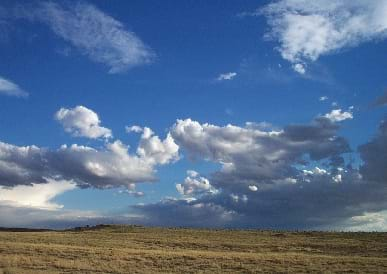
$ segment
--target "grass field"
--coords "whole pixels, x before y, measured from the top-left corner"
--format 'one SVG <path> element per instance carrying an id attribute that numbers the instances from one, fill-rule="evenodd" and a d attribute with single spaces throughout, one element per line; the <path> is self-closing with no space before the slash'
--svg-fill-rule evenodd
<path id="1" fill-rule="evenodd" d="M 223 273 L 290 272 L 342 272 L 363 273 L 368 272 L 387 273 L 387 233 L 342 233 L 254 231 L 148 228 L 132 226 L 103 226 L 95 228 L 67 231 L 15 232 L 14 231 L 0 231 L 0 273 L 151 273 L 155 272 L 200 273 Z"/>

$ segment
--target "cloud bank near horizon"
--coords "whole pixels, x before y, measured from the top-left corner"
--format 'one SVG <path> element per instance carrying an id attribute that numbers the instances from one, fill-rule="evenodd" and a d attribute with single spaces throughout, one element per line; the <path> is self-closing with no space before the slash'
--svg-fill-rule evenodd
<path id="1" fill-rule="evenodd" d="M 28 208 L 42 212 L 49 210 L 64 211 L 53 201 L 55 197 L 76 187 L 113 188 L 127 187 L 128 193 L 136 194 L 135 184 L 156 180 L 156 166 L 169 164 L 179 160 L 182 155 L 190 159 L 211 162 L 220 166 L 218 171 L 204 175 L 190 169 L 184 181 L 176 184 L 176 193 L 181 197 L 167 198 L 159 202 L 133 205 L 125 217 L 119 216 L 117 220 L 144 224 L 161 225 L 261 228 L 306 229 L 331 228 L 350 223 L 354 227 L 359 227 L 359 220 L 364 221 L 369 214 L 377 214 L 387 209 L 387 189 L 386 176 L 387 164 L 386 122 L 381 123 L 378 134 L 367 143 L 359 147 L 359 154 L 364 162 L 359 169 L 346 161 L 346 154 L 353 153 L 346 139 L 339 136 L 340 124 L 353 116 L 343 115 L 343 111 L 333 111 L 325 115 L 320 115 L 307 124 L 291 124 L 280 129 L 249 122 L 244 126 L 227 125 L 223 126 L 197 122 L 191 119 L 179 120 L 171 127 L 165 139 L 161 140 L 149 127 L 127 126 L 127 133 L 140 133 L 140 141 L 135 153 L 129 153 L 128 148 L 119 140 L 106 139 L 104 148 L 96 148 L 74 144 L 69 146 L 65 145 L 56 150 L 34 146 L 21 147 L 0 142 L 0 207 L 22 211 Z M 97 113 L 83 106 L 67 109 L 73 115 L 64 125 L 64 130 L 73 135 L 74 130 L 66 130 L 66 126 L 74 128 L 86 137 L 95 138 L 95 134 L 87 135 L 90 125 L 101 127 Z M 44 191 L 27 205 L 23 192 L 36 190 Z M 114 221 L 114 215 L 99 217 Z M 77 110 L 90 115 L 75 115 Z M 112 132 L 107 128 L 103 128 L 103 133 Z M 77 222 L 71 218 L 67 221 L 72 224 Z M 99 219 L 92 217 L 89 221 Z"/>

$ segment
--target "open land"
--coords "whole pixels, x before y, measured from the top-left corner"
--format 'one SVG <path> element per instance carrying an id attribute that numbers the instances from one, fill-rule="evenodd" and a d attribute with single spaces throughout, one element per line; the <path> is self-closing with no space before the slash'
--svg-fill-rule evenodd
<path id="1" fill-rule="evenodd" d="M 300 272 L 309 273 L 314 272 L 387 273 L 387 233 L 317 232 L 297 232 L 242 230 L 219 230 L 172 228 L 156 228 L 135 226 L 102 225 L 95 227 L 74 229 L 65 231 L 43 231 L 8 229 L 0 230 L 0 273 L 168 273 L 223 273 Z"/>

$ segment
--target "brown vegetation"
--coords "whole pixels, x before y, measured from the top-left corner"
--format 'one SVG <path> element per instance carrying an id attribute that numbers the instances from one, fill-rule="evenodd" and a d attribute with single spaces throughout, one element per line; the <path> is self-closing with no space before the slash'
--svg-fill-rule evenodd
<path id="1" fill-rule="evenodd" d="M 0 231 L 0 273 L 150 273 L 154 272 L 201 273 L 232 273 L 241 272 L 245 273 L 268 272 L 353 272 L 357 273 L 374 272 L 387 272 L 387 233 L 351 233 L 291 232 L 223 230 L 181 229 L 149 228 L 133 226 L 102 226 L 97 228 L 77 229 L 69 231 Z"/>

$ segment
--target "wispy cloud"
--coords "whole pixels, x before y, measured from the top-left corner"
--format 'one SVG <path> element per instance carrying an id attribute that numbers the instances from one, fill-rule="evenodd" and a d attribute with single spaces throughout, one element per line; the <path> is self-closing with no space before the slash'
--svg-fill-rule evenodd
<path id="1" fill-rule="evenodd" d="M 133 197 L 138 198 L 144 197 L 145 195 L 145 193 L 141 191 L 136 191 L 136 184 L 130 184 L 126 189 L 122 189 L 117 192 L 120 194 L 126 194 Z"/>
<path id="2" fill-rule="evenodd" d="M 284 59 L 288 60 L 292 64 L 295 71 L 302 74 L 306 72 L 307 64 L 317 60 L 320 56 L 334 53 L 338 51 L 346 48 L 355 46 L 361 43 L 375 39 L 384 38 L 387 36 L 387 20 L 385 20 L 387 13 L 387 1 L 359 0 L 352 1 L 338 0 L 317 0 L 313 1 L 303 0 L 279 0 L 267 5 L 262 9 L 250 15 L 264 14 L 266 17 L 271 30 L 267 33 L 267 37 L 278 41 L 280 45 L 278 49 Z"/>
<path id="3" fill-rule="evenodd" d="M 229 73 L 224 73 L 219 75 L 217 78 L 218 81 L 231 80 L 238 75 L 237 74 L 236 72 L 227 72 Z"/>
<path id="4" fill-rule="evenodd" d="M 5 95 L 19 97 L 28 97 L 28 93 L 26 92 L 22 89 L 16 84 L 11 81 L 1 77 L 0 75 L 0 96 L 1 94 Z"/>
<path id="5" fill-rule="evenodd" d="M 129 30 L 119 21 L 90 4 L 83 2 L 70 2 L 66 4 L 61 4 L 53 2 L 42 2 L 36 7 L 27 9 L 20 6 L 17 12 L 18 17 L 40 22 L 48 25 L 54 33 L 65 40 L 70 43 L 93 61 L 104 64 L 109 67 L 109 73 L 116 73 L 122 72 L 132 67 L 145 64 L 151 62 L 155 56 L 154 52 L 147 46 L 146 46 L 136 34 Z"/>

